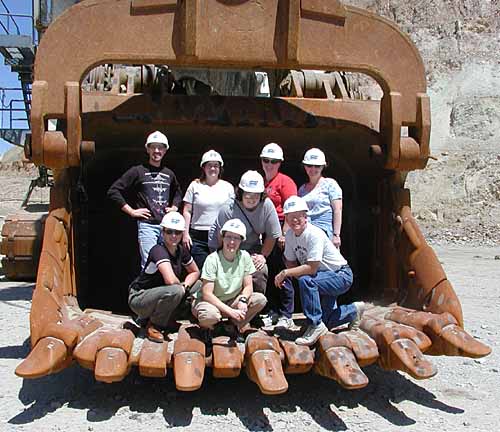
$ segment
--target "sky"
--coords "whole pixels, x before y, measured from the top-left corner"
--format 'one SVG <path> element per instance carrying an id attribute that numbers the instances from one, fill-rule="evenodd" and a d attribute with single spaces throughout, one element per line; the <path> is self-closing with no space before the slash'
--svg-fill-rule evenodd
<path id="1" fill-rule="evenodd" d="M 27 15 L 32 13 L 32 0 L 2 0 L 0 3 L 0 13 L 6 13 L 4 5 L 9 9 L 10 13 L 15 14 L 22 14 Z M 0 54 L 0 87 L 5 88 L 20 88 L 20 83 L 18 79 L 17 73 L 11 72 L 10 67 L 4 64 L 4 57 Z M 20 29 L 22 34 L 31 35 L 32 31 L 32 24 L 29 18 L 14 18 Z M 8 92 L 6 96 L 6 102 L 10 99 L 22 99 L 22 92 Z M 1 113 L 0 120 L 3 128 L 9 127 L 9 119 L 7 113 Z M 0 138 L 0 155 L 13 146 Z M 1 15 L 0 19 L 5 26 L 7 26 L 7 17 Z M 0 34 L 6 34 L 5 30 L 0 25 Z M 10 31 L 13 31 L 12 20 L 9 24 Z M 22 123 L 17 123 L 17 127 L 21 127 Z M 16 118 L 23 113 L 16 113 Z"/>

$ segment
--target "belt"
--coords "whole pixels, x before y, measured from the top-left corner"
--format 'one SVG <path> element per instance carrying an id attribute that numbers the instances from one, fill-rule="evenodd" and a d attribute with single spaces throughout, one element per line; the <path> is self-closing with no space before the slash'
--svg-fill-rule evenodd
<path id="1" fill-rule="evenodd" d="M 336 272 L 346 269 L 350 269 L 350 266 L 347 264 L 342 266 L 337 270 L 336 271 Z"/>
<path id="2" fill-rule="evenodd" d="M 204 242 L 208 242 L 208 235 L 209 231 L 207 230 L 203 230 L 189 229 L 189 233 L 191 237 L 191 238 Z"/>

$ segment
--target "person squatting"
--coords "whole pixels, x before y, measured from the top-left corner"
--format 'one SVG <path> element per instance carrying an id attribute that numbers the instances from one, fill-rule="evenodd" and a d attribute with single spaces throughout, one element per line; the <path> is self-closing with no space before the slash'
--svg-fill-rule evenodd
<path id="1" fill-rule="evenodd" d="M 107 195 L 125 214 L 137 221 L 139 253 L 141 257 L 141 273 L 130 283 L 128 301 L 130 308 L 145 327 L 146 335 L 151 341 L 164 342 L 167 329 L 173 327 L 182 310 L 188 308 L 201 327 L 211 334 L 223 320 L 231 325 L 237 337 L 243 337 L 253 324 L 260 323 L 265 327 L 296 329 L 293 319 L 295 292 L 297 288 L 307 326 L 295 342 L 300 345 L 314 345 L 321 336 L 336 327 L 346 324 L 351 328 L 358 325 L 365 308 L 363 301 L 339 305 L 336 298 L 349 291 L 353 283 L 353 273 L 340 251 L 342 219 L 342 189 L 334 179 L 322 176 L 327 163 L 325 155 L 320 149 L 312 148 L 305 152 L 302 162 L 308 181 L 298 188 L 291 178 L 279 171 L 285 155 L 277 143 L 269 143 L 262 148 L 259 158 L 264 176 L 252 170 L 243 173 L 236 188 L 222 178 L 224 162 L 221 154 L 212 149 L 202 155 L 200 176 L 192 180 L 182 198 L 181 189 L 174 172 L 162 164 L 170 146 L 166 135 L 156 130 L 147 137 L 145 145 L 148 163 L 133 166 L 111 185 Z M 266 308 L 267 314 L 257 317 Z"/>

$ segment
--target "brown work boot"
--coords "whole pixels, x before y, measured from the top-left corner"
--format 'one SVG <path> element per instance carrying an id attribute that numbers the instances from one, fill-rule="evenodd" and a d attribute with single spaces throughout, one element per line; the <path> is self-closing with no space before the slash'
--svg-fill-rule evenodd
<path id="1" fill-rule="evenodd" d="M 146 335 L 149 340 L 160 343 L 164 342 L 164 336 L 161 330 L 158 329 L 154 324 L 149 321 L 146 327 Z"/>

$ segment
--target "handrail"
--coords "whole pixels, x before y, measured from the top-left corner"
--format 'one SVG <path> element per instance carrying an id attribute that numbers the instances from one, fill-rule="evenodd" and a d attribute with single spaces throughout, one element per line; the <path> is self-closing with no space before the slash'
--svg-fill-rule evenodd
<path id="1" fill-rule="evenodd" d="M 12 13 L 5 3 L 4 0 L 0 0 L 0 7 L 1 5 L 6 12 L 0 12 L 0 27 L 5 31 L 5 34 L 10 35 L 14 33 L 21 36 L 21 30 L 15 18 L 30 19 L 31 23 L 31 35 L 34 44 L 36 35 L 34 23 L 34 15 L 33 13 L 34 9 L 34 5 L 32 1 L 31 8 L 31 14 Z M 10 23 L 11 21 L 15 29 L 13 32 L 11 32 Z M 7 17 L 6 24 L 1 20 L 2 17 Z"/>
<path id="2" fill-rule="evenodd" d="M 20 92 L 23 90 L 19 88 L 0 88 L 0 129 L 29 129 L 29 121 L 24 99 L 12 98 L 8 100 L 7 92 Z M 20 112 L 26 113 L 24 117 L 14 117 L 14 114 Z M 19 122 L 25 123 L 20 127 L 14 127 L 18 126 Z M 21 108 L 18 108 L 19 104 L 23 104 Z M 31 88 L 28 93 L 31 94 Z M 3 122 L 7 123 L 5 126 Z M 8 113 L 5 116 L 4 113 Z"/>

